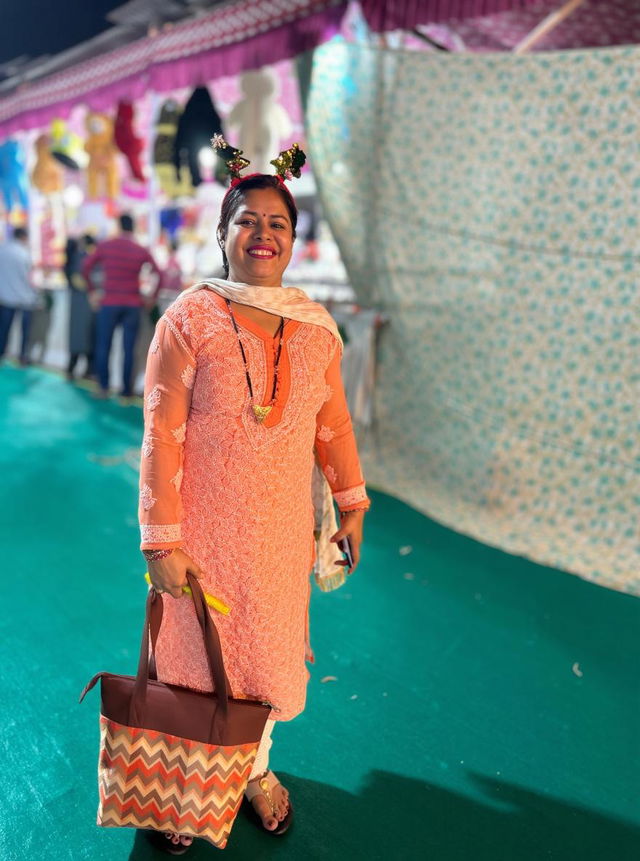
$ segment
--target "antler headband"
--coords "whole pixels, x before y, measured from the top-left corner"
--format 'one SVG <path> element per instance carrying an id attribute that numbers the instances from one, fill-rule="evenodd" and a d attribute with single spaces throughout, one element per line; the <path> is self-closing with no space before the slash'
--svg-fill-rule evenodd
<path id="1" fill-rule="evenodd" d="M 244 170 L 251 163 L 243 155 L 243 151 L 232 147 L 221 134 L 216 134 L 211 140 L 212 145 L 217 154 L 225 163 L 228 172 L 231 177 L 231 188 L 244 180 L 261 174 L 255 173 L 240 177 L 240 171 Z M 269 162 L 275 167 L 275 174 L 288 192 L 290 191 L 284 184 L 284 179 L 299 178 L 301 174 L 301 169 L 307 160 L 304 151 L 300 149 L 299 144 L 295 143 L 289 149 L 281 151 L 277 158 Z"/>

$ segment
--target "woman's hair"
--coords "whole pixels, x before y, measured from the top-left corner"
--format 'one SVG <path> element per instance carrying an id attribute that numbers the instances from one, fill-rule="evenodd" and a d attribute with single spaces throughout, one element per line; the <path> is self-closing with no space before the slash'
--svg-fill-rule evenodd
<path id="1" fill-rule="evenodd" d="M 255 189 L 273 189 L 279 193 L 287 209 L 291 221 L 293 238 L 296 238 L 297 211 L 293 198 L 277 177 L 273 175 L 263 174 L 258 174 L 242 181 L 228 191 L 223 201 L 217 231 L 218 241 L 221 247 L 225 277 L 229 275 L 229 265 L 224 248 L 224 244 L 230 222 L 242 202 L 245 193 Z"/>

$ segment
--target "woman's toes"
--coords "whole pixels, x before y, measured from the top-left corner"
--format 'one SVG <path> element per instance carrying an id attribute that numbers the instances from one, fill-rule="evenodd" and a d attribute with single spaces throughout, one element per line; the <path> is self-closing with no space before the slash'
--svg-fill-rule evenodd
<path id="1" fill-rule="evenodd" d="M 272 792 L 273 802 L 273 809 L 264 795 L 256 795 L 252 800 L 253 805 L 262 822 L 264 828 L 270 831 L 276 830 L 281 822 L 285 820 L 289 812 L 289 792 L 279 784 L 274 787 Z"/>
<path id="2" fill-rule="evenodd" d="M 273 830 L 277 828 L 278 822 L 266 800 L 259 796 L 255 799 L 256 803 L 255 806 L 265 828 L 269 830 Z"/>
<path id="3" fill-rule="evenodd" d="M 278 805 L 278 817 L 280 821 L 284 820 L 288 812 L 289 807 L 288 794 L 285 789 L 282 794 L 280 801 Z"/>

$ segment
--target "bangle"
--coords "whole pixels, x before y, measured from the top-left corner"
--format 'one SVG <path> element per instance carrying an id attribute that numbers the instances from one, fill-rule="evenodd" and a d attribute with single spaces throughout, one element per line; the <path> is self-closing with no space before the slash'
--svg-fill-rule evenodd
<path id="1" fill-rule="evenodd" d="M 172 548 L 168 549 L 151 549 L 143 550 L 142 552 L 144 556 L 147 561 L 157 561 L 165 558 L 169 556 L 177 548 Z"/>
<path id="2" fill-rule="evenodd" d="M 340 516 L 342 516 L 351 513 L 361 512 L 365 513 L 369 510 L 369 506 L 365 507 L 353 508 L 345 510 L 340 510 Z"/>

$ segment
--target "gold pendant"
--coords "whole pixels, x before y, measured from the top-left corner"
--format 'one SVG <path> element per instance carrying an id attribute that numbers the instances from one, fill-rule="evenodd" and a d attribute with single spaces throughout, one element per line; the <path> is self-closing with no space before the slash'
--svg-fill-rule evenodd
<path id="1" fill-rule="evenodd" d="M 251 405 L 256 419 L 260 423 L 262 423 L 271 411 L 272 407 L 271 405 L 265 406 L 255 405 Z"/>

